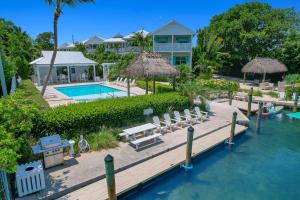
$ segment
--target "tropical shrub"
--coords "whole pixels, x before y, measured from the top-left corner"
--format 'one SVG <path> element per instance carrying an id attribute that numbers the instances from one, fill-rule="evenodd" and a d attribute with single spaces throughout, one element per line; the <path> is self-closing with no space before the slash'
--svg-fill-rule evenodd
<path id="1" fill-rule="evenodd" d="M 173 92 L 173 86 L 168 85 L 159 83 L 156 82 L 155 85 L 156 89 L 156 93 L 158 94 L 160 93 Z M 143 89 L 146 89 L 146 85 L 145 81 L 140 81 L 142 80 L 138 81 L 137 82 L 137 86 Z M 152 81 L 149 81 L 148 83 L 148 87 L 149 91 L 152 91 L 153 89 L 152 85 Z"/>
<path id="2" fill-rule="evenodd" d="M 208 80 L 200 79 L 199 82 L 200 82 L 200 86 L 206 88 L 215 90 L 228 91 L 230 88 L 233 91 L 238 91 L 239 87 L 239 83 L 234 81 L 221 80 L 217 80 L 211 79 L 213 80 Z"/>
<path id="3" fill-rule="evenodd" d="M 100 151 L 104 149 L 114 148 L 118 146 L 118 134 L 119 134 L 118 130 L 108 131 L 110 130 L 103 130 L 99 132 L 92 133 L 87 136 L 87 140 L 90 146 L 91 150 L 96 151 Z"/>
<path id="4" fill-rule="evenodd" d="M 24 91 L 24 96 L 26 100 L 30 103 L 32 103 L 36 105 L 39 109 L 44 110 L 49 109 L 49 105 L 48 104 L 45 100 L 41 94 L 32 82 L 31 80 L 24 80 L 22 85 L 18 88 L 20 88 L 20 90 Z"/>
<path id="5" fill-rule="evenodd" d="M 0 134 L 1 138 L 0 143 L 1 150 L 0 155 L 0 168 L 6 168 L 7 171 L 12 172 L 15 170 L 17 163 L 22 163 L 30 161 L 32 159 L 30 146 L 31 132 L 32 129 L 39 118 L 39 112 L 36 106 L 30 102 L 24 97 L 24 93 L 17 89 L 17 92 L 13 94 L 0 98 Z"/>
<path id="6" fill-rule="evenodd" d="M 147 108 L 152 108 L 155 114 L 160 114 L 166 111 L 167 108 L 171 106 L 175 109 L 181 110 L 189 106 L 188 99 L 176 93 L 165 93 L 167 94 L 147 95 L 123 98 L 109 99 L 91 102 L 74 104 L 67 106 L 58 107 L 51 110 L 45 111 L 42 115 L 40 122 L 35 129 L 35 134 L 47 134 L 60 133 L 71 137 L 83 130 L 89 130 L 94 131 L 103 126 L 110 127 L 119 127 L 130 124 L 144 121 L 143 110 Z"/>

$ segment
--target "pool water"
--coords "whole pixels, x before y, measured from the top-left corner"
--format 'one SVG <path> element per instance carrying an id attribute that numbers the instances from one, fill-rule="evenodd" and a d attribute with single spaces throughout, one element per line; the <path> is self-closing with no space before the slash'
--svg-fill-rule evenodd
<path id="1" fill-rule="evenodd" d="M 55 89 L 67 96 L 77 101 L 92 101 L 98 99 L 108 98 L 117 97 L 122 97 L 127 96 L 127 93 L 123 91 L 113 88 L 98 84 L 90 84 L 88 85 L 69 86 L 65 87 L 55 87 Z"/>
<path id="2" fill-rule="evenodd" d="M 257 134 L 253 131 L 255 126 L 256 118 L 251 119 L 250 129 L 236 140 L 233 148 L 229 148 L 228 145 L 220 147 L 194 160 L 194 169 L 186 173 L 182 169 L 178 168 L 155 181 L 143 189 L 124 198 L 126 199 L 147 200 L 151 199 L 192 200 L 204 199 L 213 200 L 234 200 L 279 199 L 277 200 L 289 199 L 293 200 L 300 199 L 300 191 L 299 187 L 300 181 L 300 120 L 291 119 L 283 113 L 274 118 L 264 118 L 262 121 L 261 133 Z"/>

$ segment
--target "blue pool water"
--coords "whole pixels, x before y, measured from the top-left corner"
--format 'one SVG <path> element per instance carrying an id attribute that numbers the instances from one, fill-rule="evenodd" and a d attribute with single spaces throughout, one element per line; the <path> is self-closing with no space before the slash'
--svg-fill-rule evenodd
<path id="1" fill-rule="evenodd" d="M 90 101 L 98 99 L 108 98 L 117 97 L 123 97 L 127 95 L 127 93 L 123 91 L 113 88 L 98 84 L 90 84 L 88 85 L 69 86 L 65 87 L 55 87 L 55 89 L 67 96 L 77 101 Z"/>
<path id="2" fill-rule="evenodd" d="M 283 113 L 274 118 L 264 118 L 262 122 L 261 134 L 257 134 L 253 131 L 256 118 L 252 118 L 250 129 L 235 141 L 236 143 L 232 149 L 227 146 L 222 146 L 205 155 L 194 160 L 194 169 L 187 173 L 179 168 L 167 174 L 135 193 L 125 198 L 126 199 L 147 200 L 152 199 L 161 200 L 165 199 L 176 200 L 196 200 L 200 199 L 211 200 L 261 200 L 276 199 L 281 200 L 292 199 L 290 200 L 300 199 L 300 120 L 292 120 Z"/>

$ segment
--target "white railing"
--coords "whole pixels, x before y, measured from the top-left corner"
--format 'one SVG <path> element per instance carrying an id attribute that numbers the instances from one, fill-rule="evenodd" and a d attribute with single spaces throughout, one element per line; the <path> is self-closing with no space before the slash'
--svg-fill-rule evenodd
<path id="1" fill-rule="evenodd" d="M 112 52 L 119 54 L 125 54 L 130 53 L 132 52 L 137 53 L 141 52 L 141 47 L 129 47 L 117 48 L 119 49 L 107 47 L 105 50 L 105 51 Z"/>
<path id="2" fill-rule="evenodd" d="M 172 43 L 154 43 L 153 46 L 154 44 L 153 48 L 154 46 L 154 51 L 191 51 L 192 49 L 192 44 L 190 43 L 173 43 L 173 46 Z"/>

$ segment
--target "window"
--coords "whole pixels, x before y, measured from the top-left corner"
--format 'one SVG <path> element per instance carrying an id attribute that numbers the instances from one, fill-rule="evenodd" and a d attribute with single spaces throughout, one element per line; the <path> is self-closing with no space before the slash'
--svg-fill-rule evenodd
<path id="1" fill-rule="evenodd" d="M 175 60 L 174 64 L 176 65 L 187 64 L 188 62 L 188 58 L 190 57 L 186 56 L 175 56 Z"/>
<path id="2" fill-rule="evenodd" d="M 178 43 L 190 43 L 190 38 L 188 37 L 175 37 L 175 42 Z"/>
<path id="3" fill-rule="evenodd" d="M 171 41 L 170 37 L 166 36 L 156 36 L 155 39 L 156 42 L 159 43 L 170 43 Z"/>

